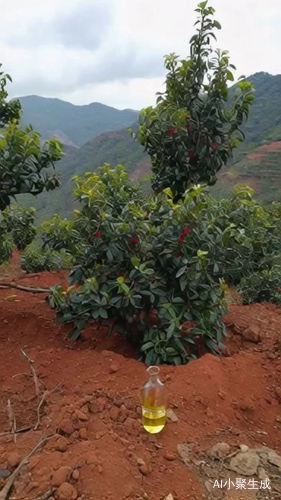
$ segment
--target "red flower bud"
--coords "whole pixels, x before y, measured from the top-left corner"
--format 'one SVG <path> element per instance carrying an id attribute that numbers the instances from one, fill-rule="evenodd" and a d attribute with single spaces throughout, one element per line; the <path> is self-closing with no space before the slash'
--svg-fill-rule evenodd
<path id="1" fill-rule="evenodd" d="M 192 228 L 191 226 L 187 226 L 184 230 L 183 232 L 185 236 L 189 234 L 191 232 Z"/>
<path id="2" fill-rule="evenodd" d="M 188 122 L 186 126 L 187 131 L 190 131 L 192 128 L 191 124 Z"/>
<path id="3" fill-rule="evenodd" d="M 194 158 L 195 156 L 195 151 L 194 150 L 190 150 L 188 153 L 189 158 Z"/>
<path id="4" fill-rule="evenodd" d="M 132 244 L 136 244 L 139 243 L 139 238 L 138 236 L 134 236 L 130 238 L 130 240 Z"/>
<path id="5" fill-rule="evenodd" d="M 101 231 L 97 231 L 92 235 L 98 238 L 101 238 L 103 236 Z"/>
<path id="6" fill-rule="evenodd" d="M 172 137 L 176 134 L 178 133 L 178 129 L 176 128 L 170 128 L 168 131 L 169 136 Z"/>
<path id="7" fill-rule="evenodd" d="M 191 226 L 187 226 L 180 234 L 178 241 L 179 243 L 183 243 L 187 235 L 191 232 L 192 228 Z"/>
<path id="8" fill-rule="evenodd" d="M 211 142 L 211 147 L 214 151 L 215 150 L 218 148 L 218 143 L 214 142 L 212 144 Z"/>

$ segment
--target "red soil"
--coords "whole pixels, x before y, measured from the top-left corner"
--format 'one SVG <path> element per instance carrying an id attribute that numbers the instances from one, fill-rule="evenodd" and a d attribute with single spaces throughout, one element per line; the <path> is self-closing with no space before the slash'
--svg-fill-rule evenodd
<path id="1" fill-rule="evenodd" d="M 0 433 L 8 432 L 7 401 L 10 400 L 15 413 L 17 429 L 35 424 L 37 417 L 38 402 L 28 362 L 20 352 L 21 347 L 32 358 L 42 391 L 49 390 L 41 407 L 42 416 L 38 429 L 17 434 L 16 444 L 10 435 L 0 435 L 0 469 L 10 469 L 33 448 L 43 435 L 55 435 L 29 461 L 18 476 L 11 494 L 12 499 L 38 499 L 49 490 L 55 489 L 52 498 L 110 500 L 137 499 L 160 500 L 172 493 L 174 500 L 195 500 L 214 497 L 207 495 L 198 467 L 184 465 L 177 453 L 178 443 L 189 443 L 195 456 L 202 456 L 215 442 L 226 441 L 234 450 L 241 442 L 251 446 L 265 445 L 281 451 L 281 344 L 280 331 L 281 309 L 269 304 L 258 304 L 251 306 L 233 304 L 225 318 L 229 333 L 226 355 L 220 358 L 208 354 L 186 366 L 163 366 L 160 371 L 169 391 L 169 405 L 179 418 L 177 422 L 168 422 L 163 432 L 153 438 L 143 430 L 140 421 L 139 389 L 146 379 L 145 366 L 135 359 L 133 349 L 116 333 L 111 337 L 107 337 L 107 326 L 91 325 L 81 341 L 74 343 L 67 339 L 69 327 L 56 324 L 55 314 L 47 305 L 44 294 L 34 294 L 11 290 L 0 290 L 0 337 L 1 341 L 0 362 Z M 65 283 L 65 273 L 41 273 L 17 278 L 19 283 L 45 287 L 60 282 Z M 255 498 L 241 494 L 240 498 Z M 0 490 L 5 481 L 0 479 Z"/>
<path id="2" fill-rule="evenodd" d="M 272 142 L 259 147 L 253 152 L 247 155 L 246 159 L 250 161 L 256 162 L 257 161 L 263 161 L 265 158 L 267 153 L 270 152 L 280 152 L 281 150 L 281 141 L 272 141 Z"/>

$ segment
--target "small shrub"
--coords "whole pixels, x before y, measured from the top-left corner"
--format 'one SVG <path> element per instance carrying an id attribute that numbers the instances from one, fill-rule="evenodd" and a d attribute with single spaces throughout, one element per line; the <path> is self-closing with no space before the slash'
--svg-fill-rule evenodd
<path id="1" fill-rule="evenodd" d="M 35 208 L 23 208 L 19 206 L 12 205 L 2 211 L 1 218 L 2 219 L 1 224 L 7 233 L 9 233 L 17 249 L 22 250 L 32 241 L 36 234 L 36 230 L 33 224 L 34 224 Z"/>
<path id="2" fill-rule="evenodd" d="M 27 247 L 21 257 L 21 267 L 28 273 L 57 270 L 66 269 L 70 269 L 73 264 L 73 260 L 70 255 L 63 250 L 61 251 L 57 251 L 49 249 L 44 250 L 39 246 L 35 244 L 31 244 L 31 245 Z"/>
<path id="3" fill-rule="evenodd" d="M 262 302 L 266 301 L 281 304 L 281 265 L 276 265 L 268 269 L 265 269 L 260 272 L 256 272 L 245 277 L 243 277 L 238 287 L 238 290 L 242 297 L 244 304 L 249 304 L 255 302 Z"/>
<path id="4" fill-rule="evenodd" d="M 254 201 L 252 189 L 238 185 L 231 199 L 218 201 L 209 196 L 204 186 L 196 185 L 186 191 L 184 198 L 177 203 L 173 202 L 173 193 L 168 188 L 156 196 L 145 199 L 141 191 L 132 185 L 122 166 L 112 169 L 106 164 L 95 173 L 89 173 L 75 179 L 76 185 L 75 194 L 82 206 L 71 221 L 56 219 L 45 225 L 47 230 L 43 235 L 45 248 L 65 248 L 71 254 L 75 242 L 74 258 L 75 264 L 69 276 L 70 287 L 66 290 L 59 286 L 52 289 L 49 300 L 51 306 L 56 308 L 59 322 L 74 322 L 72 338 L 78 338 L 80 333 L 89 321 L 115 318 L 118 326 L 140 349 L 141 354 L 147 363 L 180 363 L 199 355 L 206 349 L 218 354 L 223 347 L 222 341 L 225 333 L 221 318 L 226 308 L 224 294 L 226 283 L 239 283 L 242 277 L 270 265 L 278 256 L 281 243 L 280 217 Z M 185 322 L 192 324 L 186 335 Z"/>
<path id="5" fill-rule="evenodd" d="M 25 209 L 17 206 L 11 205 L 0 213 L 0 264 L 6 261 L 8 261 L 14 248 L 22 250 L 32 241 L 36 232 L 34 225 L 34 214 L 35 210 L 32 208 Z"/>
<path id="6" fill-rule="evenodd" d="M 66 290 L 59 286 L 52 289 L 49 300 L 51 306 L 56 308 L 59 322 L 74 322 L 73 338 L 78 338 L 81 331 L 89 321 L 116 318 L 119 328 L 138 346 L 143 357 L 148 364 L 154 362 L 181 363 L 198 355 L 198 347 L 200 343 L 213 352 L 218 353 L 223 347 L 222 342 L 225 332 L 221 317 L 225 310 L 223 282 L 214 279 L 209 271 L 212 267 L 205 243 L 211 248 L 214 242 L 210 234 L 207 240 L 201 230 L 200 213 L 206 205 L 204 187 L 198 186 L 190 189 L 181 204 L 174 204 L 169 189 L 156 197 L 145 200 L 140 190 L 132 185 L 123 167 L 119 166 L 114 170 L 105 164 L 98 172 L 76 179 L 75 193 L 83 206 L 68 227 L 75 230 L 80 239 L 77 262 L 70 274 L 70 287 Z M 53 234 L 60 234 L 53 225 L 51 233 L 42 234 L 46 245 L 54 244 Z M 188 335 L 183 333 L 183 326 L 186 321 L 193 322 L 193 328 L 188 331 Z M 68 250 L 70 241 L 64 233 L 63 242 L 67 240 Z"/>

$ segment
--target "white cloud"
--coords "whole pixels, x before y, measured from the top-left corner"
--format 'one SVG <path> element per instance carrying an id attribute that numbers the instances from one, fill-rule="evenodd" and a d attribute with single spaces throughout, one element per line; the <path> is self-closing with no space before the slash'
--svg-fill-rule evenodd
<path id="1" fill-rule="evenodd" d="M 77 103 L 99 101 L 120 107 L 138 108 L 154 103 L 155 95 L 164 79 L 163 55 L 174 50 L 184 57 L 188 52 L 188 41 L 193 33 L 194 11 L 197 2 L 185 0 L 68 0 L 50 0 L 46 2 L 35 0 L 0 0 L 1 23 L 0 58 L 5 70 L 12 74 L 14 82 L 11 88 L 11 95 L 35 94 L 58 97 Z M 229 50 L 232 61 L 237 67 L 237 76 L 244 74 L 248 75 L 257 71 L 267 71 L 274 74 L 281 73 L 281 64 L 279 54 L 281 43 L 280 23 L 281 19 L 281 9 L 280 0 L 238 0 L 231 2 L 224 0 L 209 0 L 216 9 L 216 17 L 223 25 L 218 37 L 218 46 Z"/>

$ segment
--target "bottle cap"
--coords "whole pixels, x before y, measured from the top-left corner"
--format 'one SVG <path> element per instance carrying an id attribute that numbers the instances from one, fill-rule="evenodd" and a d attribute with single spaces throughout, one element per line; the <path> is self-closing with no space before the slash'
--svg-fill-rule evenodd
<path id="1" fill-rule="evenodd" d="M 147 373 L 151 376 L 155 376 L 159 374 L 160 372 L 160 368 L 157 366 L 149 366 L 147 369 Z"/>

